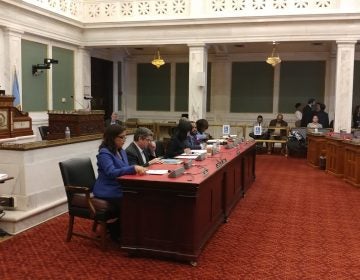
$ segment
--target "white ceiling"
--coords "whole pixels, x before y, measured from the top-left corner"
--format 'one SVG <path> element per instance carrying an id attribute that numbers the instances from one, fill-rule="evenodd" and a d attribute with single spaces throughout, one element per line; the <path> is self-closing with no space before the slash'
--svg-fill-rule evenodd
<path id="1" fill-rule="evenodd" d="M 273 44 L 272 42 L 262 42 L 258 43 L 251 43 L 217 44 L 213 44 L 209 45 L 209 54 L 223 54 L 252 53 L 264 53 L 271 52 Z M 130 56 L 143 55 L 154 55 L 159 48 L 161 55 L 187 55 L 189 50 L 188 46 L 184 44 L 185 45 L 175 45 L 153 46 L 134 46 L 107 48 L 115 50 L 121 48 Z M 325 42 L 285 42 L 277 43 L 276 48 L 278 52 L 329 52 L 331 51 L 332 42 L 327 41 Z"/>

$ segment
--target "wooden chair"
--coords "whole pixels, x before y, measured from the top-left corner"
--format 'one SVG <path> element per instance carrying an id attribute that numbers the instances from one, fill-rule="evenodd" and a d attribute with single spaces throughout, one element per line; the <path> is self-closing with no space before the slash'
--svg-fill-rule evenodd
<path id="1" fill-rule="evenodd" d="M 69 222 L 66 240 L 68 242 L 70 241 L 73 235 L 95 240 L 100 241 L 102 249 L 105 250 L 106 246 L 106 242 L 107 223 L 111 223 L 117 220 L 118 215 L 111 208 L 108 201 L 92 197 L 92 189 L 96 179 L 90 158 L 74 158 L 59 163 L 60 169 L 66 192 L 69 212 Z M 94 221 L 92 229 L 93 233 L 92 235 L 73 231 L 75 218 L 76 217 L 88 219 Z M 96 237 L 94 233 L 98 224 L 100 227 L 100 239 Z"/>

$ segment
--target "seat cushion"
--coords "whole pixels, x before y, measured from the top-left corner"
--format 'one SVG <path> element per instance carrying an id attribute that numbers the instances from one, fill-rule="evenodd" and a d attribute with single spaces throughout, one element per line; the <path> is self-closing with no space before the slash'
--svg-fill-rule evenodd
<path id="1" fill-rule="evenodd" d="M 76 194 L 72 196 L 71 205 L 72 206 L 82 208 L 87 208 L 90 206 L 89 205 L 85 196 L 85 195 L 80 194 Z M 109 209 L 110 209 L 110 207 L 109 203 L 105 200 L 100 199 L 98 198 L 92 197 L 90 199 L 96 211 L 105 211 Z"/>

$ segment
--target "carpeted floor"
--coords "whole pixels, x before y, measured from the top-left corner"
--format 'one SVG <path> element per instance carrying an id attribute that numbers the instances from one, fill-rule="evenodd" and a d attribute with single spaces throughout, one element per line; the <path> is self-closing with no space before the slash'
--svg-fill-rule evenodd
<path id="1" fill-rule="evenodd" d="M 244 199 L 240 201 L 227 224 L 222 225 L 207 245 L 200 258 L 196 268 L 186 264 L 154 259 L 130 258 L 115 245 L 110 247 L 107 252 L 102 252 L 94 242 L 74 237 L 70 243 L 64 242 L 67 223 L 67 215 L 63 215 L 5 241 L 0 243 L 0 279 L 183 279 L 337 279 L 360 279 L 360 190 L 324 172 L 307 166 L 304 159 L 282 157 L 277 155 L 258 155 L 257 160 L 257 178 Z M 90 227 L 89 223 L 80 223 L 83 228 Z"/>

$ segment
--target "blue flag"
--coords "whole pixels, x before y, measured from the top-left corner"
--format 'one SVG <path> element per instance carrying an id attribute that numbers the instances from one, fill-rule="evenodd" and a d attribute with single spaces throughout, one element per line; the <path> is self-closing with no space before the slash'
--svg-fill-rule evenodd
<path id="1" fill-rule="evenodd" d="M 14 102 L 14 107 L 18 108 L 19 109 L 21 108 L 20 101 L 20 93 L 18 79 L 16 69 L 15 69 L 14 73 L 14 77 L 12 91 L 12 95 L 15 97 Z"/>

